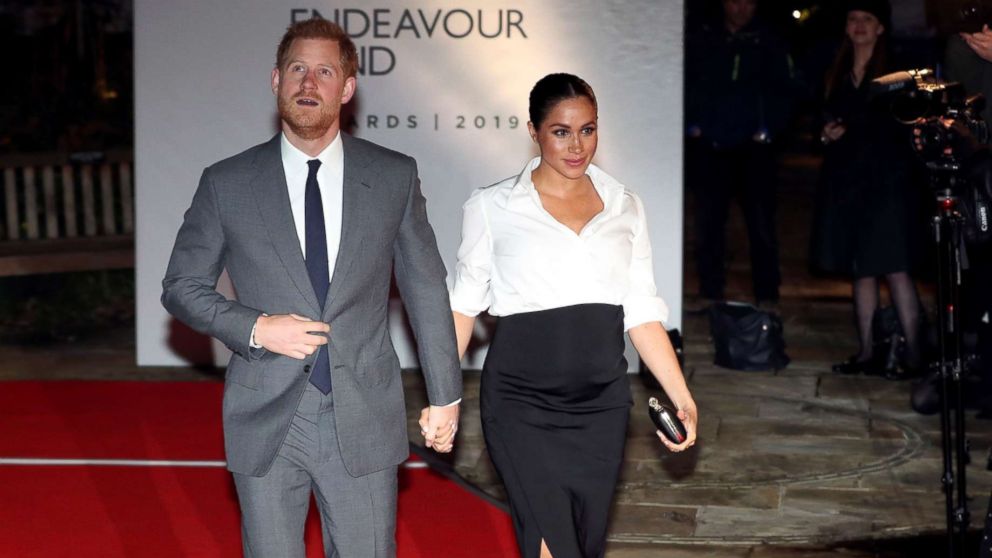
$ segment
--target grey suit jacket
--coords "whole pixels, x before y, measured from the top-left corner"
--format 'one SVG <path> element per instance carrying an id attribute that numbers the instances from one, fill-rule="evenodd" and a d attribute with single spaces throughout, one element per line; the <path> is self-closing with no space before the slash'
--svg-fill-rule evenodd
<path id="1" fill-rule="evenodd" d="M 431 404 L 442 405 L 461 397 L 461 376 L 445 282 L 445 272 L 426 213 L 414 159 L 342 133 L 344 159 L 341 246 L 322 315 L 308 276 L 294 224 L 281 157 L 280 136 L 206 168 L 178 234 L 163 284 L 162 303 L 171 314 L 193 328 L 219 339 L 234 352 L 227 369 L 223 401 L 223 420 L 228 467 L 232 472 L 260 476 L 268 471 L 287 432 L 317 353 L 303 361 L 249 347 L 251 330 L 260 313 L 279 314 L 295 313 L 331 324 L 329 343 L 335 418 L 341 456 L 350 475 L 361 476 L 402 462 L 409 453 L 400 367 L 387 330 L 388 302 L 393 271 L 414 332 Z M 231 301 L 216 291 L 217 278 L 226 267 L 238 297 Z"/>

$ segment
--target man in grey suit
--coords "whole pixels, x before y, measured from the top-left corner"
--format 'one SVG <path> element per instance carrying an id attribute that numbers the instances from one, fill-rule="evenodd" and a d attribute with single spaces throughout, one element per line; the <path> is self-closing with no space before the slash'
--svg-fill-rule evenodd
<path id="1" fill-rule="evenodd" d="M 243 545 L 245 556 L 283 558 L 304 557 L 303 529 L 312 490 L 320 510 L 326 556 L 366 558 L 395 556 L 396 467 L 409 455 L 404 402 L 398 361 L 387 330 L 387 311 L 393 271 L 416 338 L 431 407 L 423 431 L 428 445 L 443 453 L 452 449 L 461 392 L 461 378 L 442 264 L 426 213 L 414 159 L 340 132 L 340 109 L 356 91 L 357 54 L 354 45 L 338 25 L 319 18 L 290 25 L 280 44 L 271 78 L 283 130 L 269 141 L 206 168 L 177 237 L 163 285 L 162 303 L 177 319 L 224 342 L 233 352 L 225 380 L 223 411 L 226 457 L 235 481 L 242 514 Z M 238 298 L 231 301 L 216 291 L 217 276 L 226 268 Z"/>

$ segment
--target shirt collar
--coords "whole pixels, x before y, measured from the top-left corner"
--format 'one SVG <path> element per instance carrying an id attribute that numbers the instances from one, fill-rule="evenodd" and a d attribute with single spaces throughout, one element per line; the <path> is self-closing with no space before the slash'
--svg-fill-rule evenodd
<path id="1" fill-rule="evenodd" d="M 296 172 L 307 172 L 307 162 L 313 159 L 317 159 L 321 161 L 321 169 L 328 168 L 337 168 L 343 159 L 343 143 L 341 139 L 341 135 L 339 131 L 332 142 L 315 157 L 311 157 L 290 143 L 285 133 L 281 133 L 281 153 L 286 167 Z"/>
<path id="2" fill-rule="evenodd" d="M 596 190 L 604 204 L 604 212 L 609 213 L 615 205 L 618 195 L 622 193 L 625 187 L 614 178 L 594 164 L 589 164 L 586 173 L 590 178 Z M 516 179 L 513 188 L 519 195 L 526 197 L 537 194 L 531 175 L 540 164 L 542 158 L 538 156 L 529 161 Z"/>

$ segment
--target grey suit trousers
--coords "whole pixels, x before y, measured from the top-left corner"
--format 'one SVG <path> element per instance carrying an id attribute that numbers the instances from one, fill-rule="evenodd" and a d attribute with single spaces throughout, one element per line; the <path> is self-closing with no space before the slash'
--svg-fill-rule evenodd
<path id="1" fill-rule="evenodd" d="M 272 466 L 266 475 L 259 477 L 233 473 L 242 512 L 242 539 L 245 558 L 305 558 L 304 527 L 312 490 L 320 512 L 325 555 L 329 558 L 391 558 L 395 556 L 395 518 L 397 494 L 397 470 L 396 466 L 355 478 L 346 471 L 340 453 L 335 428 L 332 396 L 323 394 L 308 383 L 284 441 Z"/>

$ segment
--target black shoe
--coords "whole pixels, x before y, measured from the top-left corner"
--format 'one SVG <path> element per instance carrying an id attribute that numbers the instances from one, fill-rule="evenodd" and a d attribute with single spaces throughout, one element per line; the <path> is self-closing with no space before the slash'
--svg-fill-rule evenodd
<path id="1" fill-rule="evenodd" d="M 847 361 L 833 365 L 832 370 L 836 373 L 847 375 L 860 374 L 873 375 L 878 374 L 873 362 L 869 359 L 864 361 L 858 360 L 856 356 L 852 356 Z"/>

